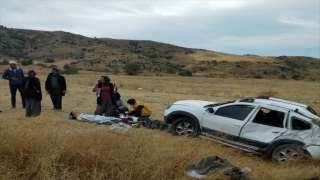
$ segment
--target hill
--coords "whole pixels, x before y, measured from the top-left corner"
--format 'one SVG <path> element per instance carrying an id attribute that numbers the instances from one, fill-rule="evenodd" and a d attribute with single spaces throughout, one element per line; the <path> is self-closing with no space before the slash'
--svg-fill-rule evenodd
<path id="1" fill-rule="evenodd" d="M 7 28 L 0 25 L 0 61 L 6 64 L 5 60 L 14 59 L 21 61 L 28 60 L 45 67 L 57 65 L 62 68 L 65 63 L 72 64 L 80 69 L 92 71 L 102 71 L 116 74 L 123 73 L 123 67 L 127 62 L 139 64 L 143 74 L 175 74 L 182 71 L 190 71 L 194 76 L 217 77 L 242 77 L 265 78 L 280 78 L 282 79 L 291 78 L 295 79 L 320 80 L 319 67 L 320 69 L 320 59 L 309 57 L 282 56 L 276 57 L 265 57 L 247 54 L 242 56 L 223 53 L 200 49 L 187 48 L 158 42 L 143 40 L 121 40 L 106 38 L 91 38 L 67 32 L 57 31 L 41 31 Z"/>

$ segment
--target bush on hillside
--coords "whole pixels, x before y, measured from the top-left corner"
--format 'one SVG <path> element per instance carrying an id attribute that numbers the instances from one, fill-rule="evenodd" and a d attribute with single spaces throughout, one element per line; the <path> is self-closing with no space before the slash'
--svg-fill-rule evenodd
<path id="1" fill-rule="evenodd" d="M 179 72 L 178 75 L 183 76 L 187 76 L 191 77 L 192 76 L 192 72 L 188 70 L 183 70 Z"/>
<path id="2" fill-rule="evenodd" d="M 49 58 L 43 61 L 46 63 L 54 63 L 56 61 L 52 58 Z"/>
<path id="3" fill-rule="evenodd" d="M 278 79 L 287 79 L 286 75 L 282 74 L 278 76 Z"/>
<path id="4" fill-rule="evenodd" d="M 253 75 L 253 78 L 258 79 L 262 79 L 263 77 L 262 78 L 261 74 L 257 74 Z"/>
<path id="5" fill-rule="evenodd" d="M 78 74 L 79 69 L 75 66 L 71 65 L 73 66 L 68 67 L 70 68 L 65 69 L 59 73 L 64 74 Z"/>
<path id="6" fill-rule="evenodd" d="M 124 67 L 123 68 L 126 74 L 129 75 L 137 75 L 139 73 L 140 69 L 141 69 L 139 65 L 135 63 L 126 63 Z"/>
<path id="7" fill-rule="evenodd" d="M 25 66 L 33 64 L 33 60 L 29 60 L 31 59 L 27 60 L 22 60 L 20 61 L 21 65 Z"/>
<path id="8" fill-rule="evenodd" d="M 177 71 L 175 68 L 171 67 L 170 66 L 167 70 L 167 73 L 171 74 L 175 74 Z"/>

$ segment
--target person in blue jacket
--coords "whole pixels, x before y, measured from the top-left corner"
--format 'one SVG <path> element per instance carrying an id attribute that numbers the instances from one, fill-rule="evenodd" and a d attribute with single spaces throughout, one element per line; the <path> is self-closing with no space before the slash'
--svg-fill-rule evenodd
<path id="1" fill-rule="evenodd" d="M 24 88 L 23 86 L 24 74 L 22 69 L 16 66 L 17 63 L 14 61 L 9 61 L 10 68 L 6 69 L 2 76 L 2 78 L 8 80 L 9 82 L 10 91 L 11 95 L 11 108 L 15 108 L 16 106 L 16 93 L 18 89 L 22 99 L 22 105 L 24 109 L 26 105 L 26 103 L 24 95 Z"/>

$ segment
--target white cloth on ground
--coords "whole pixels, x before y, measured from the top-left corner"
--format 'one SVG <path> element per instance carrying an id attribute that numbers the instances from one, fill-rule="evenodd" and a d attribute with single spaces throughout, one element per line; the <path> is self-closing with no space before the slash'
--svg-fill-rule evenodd
<path id="1" fill-rule="evenodd" d="M 121 119 L 120 118 L 112 117 L 103 116 L 97 115 L 92 115 L 81 113 L 77 118 L 77 120 L 81 121 L 82 120 L 87 120 L 92 122 L 101 123 L 99 124 L 104 123 L 110 123 L 114 122 L 115 123 L 114 121 L 121 121 Z"/>

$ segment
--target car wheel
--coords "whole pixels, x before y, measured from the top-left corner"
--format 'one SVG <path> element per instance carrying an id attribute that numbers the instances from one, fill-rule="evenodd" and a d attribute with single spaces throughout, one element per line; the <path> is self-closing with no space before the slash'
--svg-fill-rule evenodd
<path id="1" fill-rule="evenodd" d="M 194 121 L 188 118 L 178 118 L 172 125 L 172 130 L 175 135 L 192 137 L 196 135 L 197 133 L 197 128 Z"/>
<path id="2" fill-rule="evenodd" d="M 287 161 L 294 160 L 298 159 L 306 155 L 301 147 L 301 146 L 294 144 L 286 144 L 278 147 L 273 151 L 272 156 L 272 161 L 278 163 L 282 163 Z"/>

